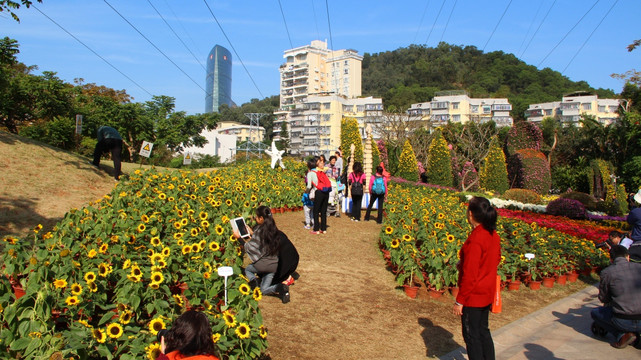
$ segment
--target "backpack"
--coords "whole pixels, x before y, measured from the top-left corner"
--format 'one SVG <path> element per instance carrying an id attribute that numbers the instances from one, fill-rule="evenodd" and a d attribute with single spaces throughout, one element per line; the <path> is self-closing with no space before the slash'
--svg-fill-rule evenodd
<path id="1" fill-rule="evenodd" d="M 386 191 L 385 186 L 384 179 L 381 175 L 380 177 L 376 177 L 372 188 L 374 194 L 381 195 L 385 194 Z"/>
<path id="2" fill-rule="evenodd" d="M 353 182 L 352 181 L 351 188 L 351 192 L 352 196 L 362 196 L 363 194 L 363 186 L 360 180 L 360 179 Z M 359 176 L 362 177 L 362 176 L 363 175 Z M 356 178 L 356 176 L 353 177 Z"/>
<path id="3" fill-rule="evenodd" d="M 316 174 L 318 179 L 318 183 L 316 184 L 315 185 L 317 189 L 325 193 L 329 193 L 332 189 L 330 180 L 329 179 L 326 174 L 322 171 L 316 171 Z"/>

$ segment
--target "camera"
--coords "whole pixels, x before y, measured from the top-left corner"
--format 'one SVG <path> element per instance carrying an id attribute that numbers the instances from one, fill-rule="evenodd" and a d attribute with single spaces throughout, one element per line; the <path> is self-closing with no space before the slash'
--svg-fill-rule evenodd
<path id="1" fill-rule="evenodd" d="M 162 336 L 163 337 L 166 337 L 169 331 L 168 329 L 162 329 L 158 331 L 157 336 L 157 340 L 160 344 Z"/>

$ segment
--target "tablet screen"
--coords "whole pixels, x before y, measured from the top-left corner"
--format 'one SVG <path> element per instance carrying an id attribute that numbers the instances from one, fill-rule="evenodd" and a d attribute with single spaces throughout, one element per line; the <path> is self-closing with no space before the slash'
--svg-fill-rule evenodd
<path id="1" fill-rule="evenodd" d="M 234 219 L 236 226 L 237 229 L 242 238 L 249 236 L 245 222 L 243 218 L 241 217 Z"/>

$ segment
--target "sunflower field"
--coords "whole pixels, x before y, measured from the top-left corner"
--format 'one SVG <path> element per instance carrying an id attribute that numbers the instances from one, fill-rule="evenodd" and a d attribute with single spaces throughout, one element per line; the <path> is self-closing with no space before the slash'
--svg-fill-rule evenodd
<path id="1" fill-rule="evenodd" d="M 434 289 L 439 290 L 458 285 L 458 271 L 456 266 L 459 260 L 459 251 L 471 230 L 466 218 L 467 204 L 461 202 L 456 192 L 450 190 L 394 183 L 390 183 L 388 199 L 385 205 L 387 215 L 383 224 L 380 239 L 380 247 L 390 267 L 394 272 L 399 285 L 419 284 Z M 596 248 L 593 241 L 577 237 L 554 229 L 538 226 L 536 222 L 529 223 L 516 219 L 511 219 L 499 216 L 497 230 L 502 240 L 502 260 L 498 271 L 504 280 L 515 279 L 522 274 L 531 273 L 534 279 L 546 276 L 562 275 L 572 271 L 582 270 L 586 267 L 602 267 L 608 264 L 608 254 L 604 251 Z M 535 254 L 534 260 L 528 260 L 523 256 L 527 253 Z"/>
<path id="2" fill-rule="evenodd" d="M 297 207 L 304 188 L 304 164 L 286 161 L 287 170 L 271 169 L 268 162 L 254 161 L 241 166 L 226 168 L 212 172 L 184 172 L 136 171 L 128 180 L 120 182 L 111 193 L 81 209 L 73 209 L 49 232 L 43 233 L 40 226 L 35 228 L 32 235 L 24 239 L 4 238 L 3 266 L 0 281 L 0 358 L 14 359 L 19 358 L 48 359 L 54 356 L 84 359 L 155 359 L 161 349 L 155 338 L 159 330 L 171 327 L 172 322 L 187 308 L 204 311 L 211 321 L 213 337 L 222 359 L 247 359 L 259 357 L 267 348 L 267 334 L 258 305 L 262 297 L 259 289 L 251 290 L 241 270 L 243 259 L 242 244 L 233 238 L 229 219 L 239 216 L 249 217 L 259 204 L 274 207 Z M 224 300 L 224 280 L 216 274 L 219 266 L 230 266 L 235 270 L 227 284 L 227 305 Z"/>

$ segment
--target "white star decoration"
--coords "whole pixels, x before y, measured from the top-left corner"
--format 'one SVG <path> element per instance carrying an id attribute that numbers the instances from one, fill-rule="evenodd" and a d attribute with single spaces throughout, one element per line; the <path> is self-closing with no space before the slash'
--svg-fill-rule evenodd
<path id="1" fill-rule="evenodd" d="M 282 155 L 286 152 L 283 150 L 278 150 L 276 147 L 275 141 L 273 139 L 271 147 L 271 151 L 269 150 L 265 150 L 265 153 L 271 156 L 271 167 L 274 169 L 277 163 L 285 170 L 285 166 L 282 161 Z"/>

